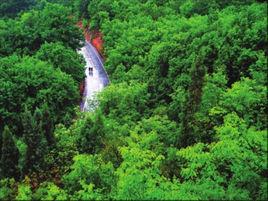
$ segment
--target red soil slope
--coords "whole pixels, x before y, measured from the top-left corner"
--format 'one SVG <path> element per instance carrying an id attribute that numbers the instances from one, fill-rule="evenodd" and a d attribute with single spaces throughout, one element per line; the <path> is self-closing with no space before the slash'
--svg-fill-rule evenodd
<path id="1" fill-rule="evenodd" d="M 103 45 L 102 34 L 99 32 L 95 32 L 92 41 L 93 46 L 97 49 L 100 54 L 103 55 Z"/>
<path id="2" fill-rule="evenodd" d="M 89 42 L 91 41 L 92 44 L 102 56 L 103 54 L 103 41 L 101 32 L 97 31 L 90 31 L 88 27 L 83 27 L 83 25 L 82 21 L 79 21 L 76 25 L 82 29 L 84 34 L 85 40 Z"/>
<path id="3" fill-rule="evenodd" d="M 86 41 L 90 42 L 91 38 L 90 32 L 88 31 L 88 27 L 83 27 L 83 25 L 82 21 L 79 21 L 77 24 L 78 27 L 83 30 L 83 33 Z"/>

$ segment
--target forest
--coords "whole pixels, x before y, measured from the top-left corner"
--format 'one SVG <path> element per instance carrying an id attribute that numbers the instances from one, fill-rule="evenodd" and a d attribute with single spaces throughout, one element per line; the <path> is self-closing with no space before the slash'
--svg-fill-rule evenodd
<path id="1" fill-rule="evenodd" d="M 7 0 L 0 0 L 0 200 L 268 200 L 267 135 L 267 2 L 263 0 Z M 103 44 L 102 54 L 110 83 L 97 97 L 98 105 L 94 111 L 84 112 L 80 110 L 81 95 L 78 88 L 84 79 L 85 61 L 78 51 L 84 44 L 83 30 L 77 26 L 78 21 L 93 34 L 101 33 Z"/>

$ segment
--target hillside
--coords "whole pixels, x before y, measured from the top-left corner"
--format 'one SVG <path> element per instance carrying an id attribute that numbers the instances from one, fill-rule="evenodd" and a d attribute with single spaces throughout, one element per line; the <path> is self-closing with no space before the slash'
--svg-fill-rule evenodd
<path id="1" fill-rule="evenodd" d="M 268 177 L 267 158 L 267 2 L 263 0 L 11 0 L 0 2 L 0 188 L 0 200 L 267 200 L 267 181 Z M 79 53 L 86 40 L 92 43 L 102 55 L 110 83 L 98 93 L 96 99 L 86 103 L 96 109 L 88 111 L 79 109 L 81 102 L 84 98 L 85 68 L 89 65 Z"/>

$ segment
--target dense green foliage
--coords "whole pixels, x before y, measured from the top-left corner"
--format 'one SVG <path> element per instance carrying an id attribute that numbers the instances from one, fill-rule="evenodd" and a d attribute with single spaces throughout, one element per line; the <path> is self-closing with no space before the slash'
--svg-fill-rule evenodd
<path id="1" fill-rule="evenodd" d="M 0 199 L 35 200 L 171 200 L 267 200 L 267 181 L 268 177 L 267 156 L 267 2 L 259 0 L 61 0 L 37 2 L 35 8 L 20 15 L 14 19 L 0 19 L 0 105 Z M 83 79 L 83 62 L 76 52 L 81 45 L 82 34 L 74 24 L 83 18 L 89 22 L 90 28 L 103 33 L 105 66 L 112 83 L 98 95 L 97 108 L 92 112 L 81 113 L 74 108 L 79 105 L 78 85 Z"/>
<path id="2" fill-rule="evenodd" d="M 53 67 L 46 63 L 30 57 L 21 58 L 16 56 L 7 57 L 0 60 L 0 70 L 1 76 L 0 89 L 1 93 L 0 100 L 1 110 L 0 108 L 1 118 L 0 128 L 6 125 L 14 126 L 19 131 L 18 134 L 22 134 L 20 129 L 22 124 L 21 121 L 24 119 L 19 115 L 24 112 L 27 107 L 30 111 L 34 111 L 37 107 L 43 110 L 43 114 L 47 110 L 51 113 L 50 118 L 55 122 L 67 123 L 70 119 L 72 113 L 74 113 L 73 106 L 78 103 L 79 98 L 78 91 L 72 78 L 58 69 L 55 70 Z M 50 108 L 45 108 L 47 104 Z"/>
<path id="3" fill-rule="evenodd" d="M 35 2 L 34 0 L 1 0 L 0 3 L 0 17 L 15 17 L 18 13 L 27 9 L 31 6 L 33 6 Z"/>
<path id="4" fill-rule="evenodd" d="M 62 42 L 66 46 L 75 49 L 81 46 L 82 35 L 80 30 L 75 25 L 75 19 L 70 16 L 71 14 L 70 9 L 67 8 L 61 5 L 47 3 L 42 10 L 37 10 L 37 9 L 24 13 L 17 19 L 0 20 L 0 56 L 6 56 L 15 52 L 21 54 L 32 54 L 40 48 L 40 46 L 46 42 Z"/>
<path id="5" fill-rule="evenodd" d="M 82 79 L 83 81 L 84 75 L 84 63 L 82 58 L 80 54 L 79 56 L 75 51 L 70 48 L 66 47 L 63 45 L 59 43 L 44 43 L 36 53 L 36 57 L 41 60 L 46 61 L 52 64 L 54 68 L 59 68 L 61 71 L 66 73 L 72 76 L 73 79 L 78 83 L 80 83 Z"/>

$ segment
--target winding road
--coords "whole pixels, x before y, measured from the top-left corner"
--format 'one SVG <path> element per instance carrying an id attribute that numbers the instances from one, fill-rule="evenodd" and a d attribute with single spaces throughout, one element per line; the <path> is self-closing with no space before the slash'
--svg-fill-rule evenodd
<path id="1" fill-rule="evenodd" d="M 85 85 L 82 103 L 80 104 L 81 111 L 90 111 L 94 110 L 97 105 L 97 102 L 95 98 L 96 94 L 109 84 L 109 79 L 103 65 L 103 61 L 99 54 L 95 48 L 91 43 L 87 42 L 86 42 L 84 48 L 83 46 L 79 52 L 83 55 L 83 56 L 86 62 L 85 71 L 86 76 L 85 81 Z"/>

